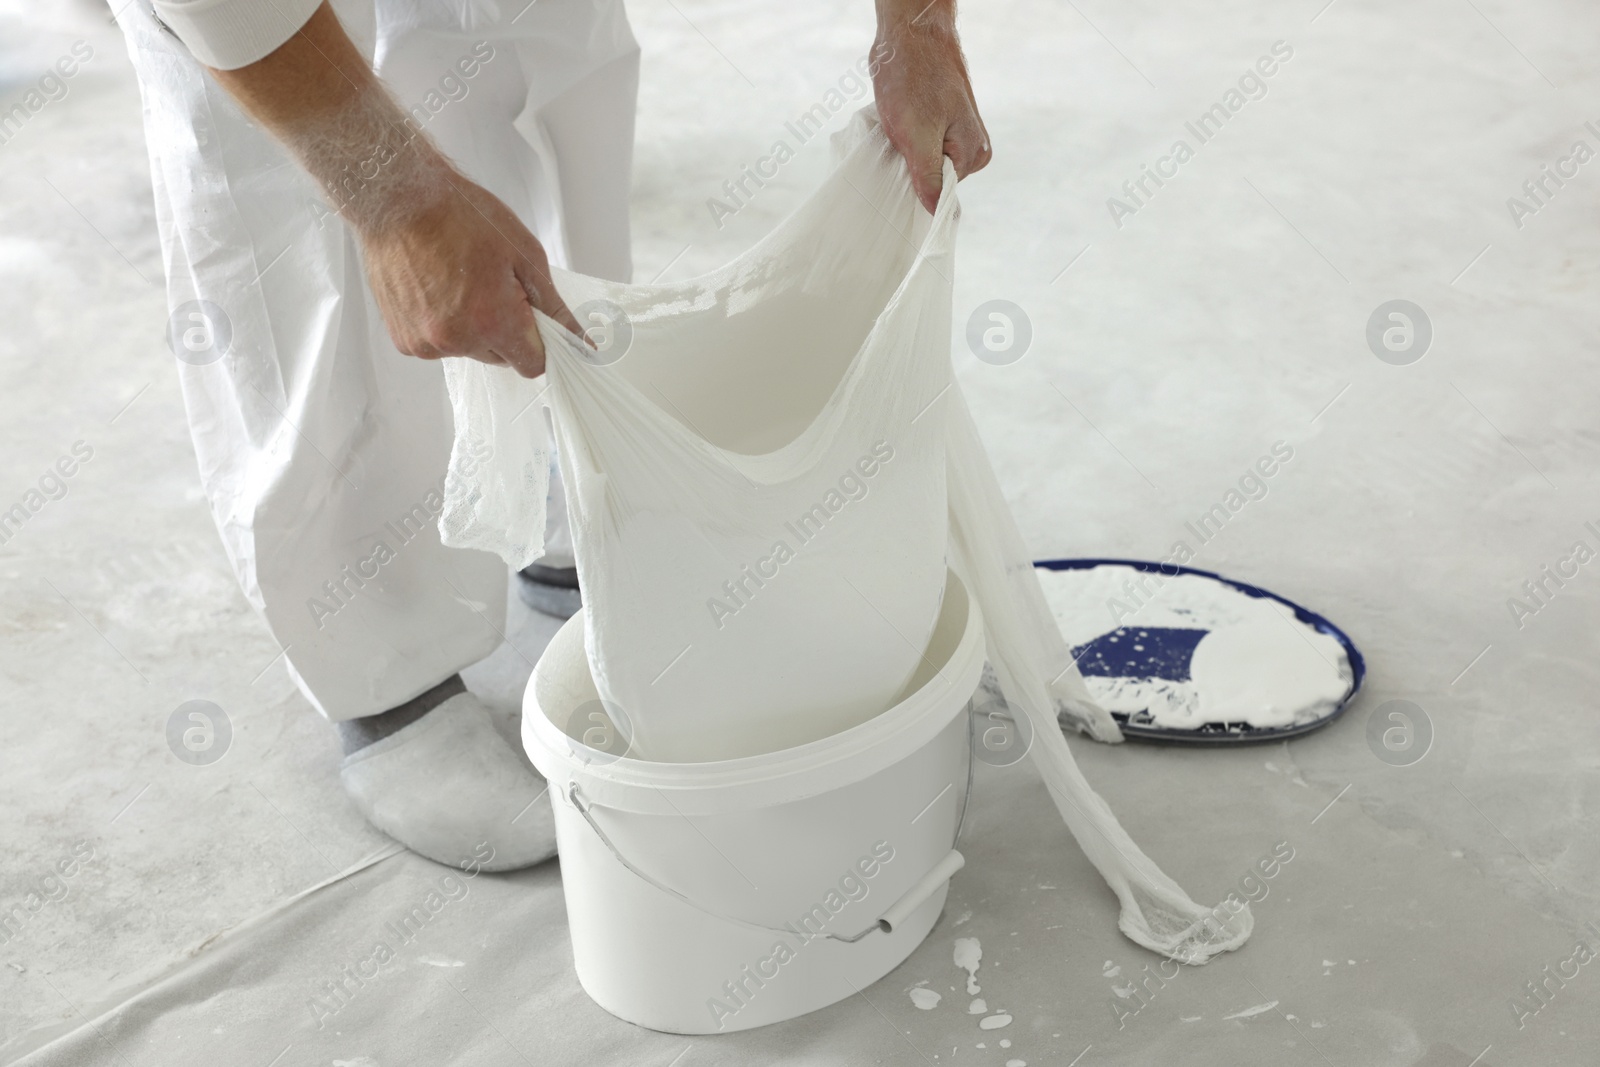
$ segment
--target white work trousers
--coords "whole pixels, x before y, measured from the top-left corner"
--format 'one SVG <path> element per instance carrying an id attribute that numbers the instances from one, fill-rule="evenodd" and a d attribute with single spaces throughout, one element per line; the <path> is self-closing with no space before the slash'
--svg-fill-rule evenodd
<path id="1" fill-rule="evenodd" d="M 284 147 L 246 117 L 142 2 L 135 0 L 119 16 L 138 75 L 173 322 L 169 329 L 204 488 L 238 581 L 284 651 L 291 675 L 318 710 L 335 721 L 370 715 L 403 703 L 492 652 L 504 637 L 507 578 L 504 562 L 486 553 L 442 547 L 436 527 L 452 440 L 451 415 L 440 364 L 402 356 L 394 347 L 365 279 L 358 242 Z M 502 199 L 542 241 L 553 264 L 621 281 L 632 277 L 627 211 L 639 53 L 619 0 L 337 0 L 333 5 L 347 31 L 419 127 L 473 179 Z M 552 556 L 570 543 L 564 528 L 549 534 Z"/>

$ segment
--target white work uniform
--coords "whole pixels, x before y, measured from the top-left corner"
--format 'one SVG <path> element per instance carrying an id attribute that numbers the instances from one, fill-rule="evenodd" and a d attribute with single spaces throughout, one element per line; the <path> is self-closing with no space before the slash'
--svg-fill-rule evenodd
<path id="1" fill-rule="evenodd" d="M 118 14 L 139 79 L 181 383 L 204 488 L 240 584 L 284 651 L 291 674 L 314 705 L 333 721 L 373 714 L 403 703 L 492 652 L 503 639 L 508 574 L 502 561 L 487 553 L 443 547 L 436 526 L 453 434 L 441 366 L 398 353 L 367 286 L 356 238 L 286 149 L 244 115 L 179 38 L 159 23 L 145 0 L 133 0 Z M 632 276 L 627 209 L 639 52 L 619 0 L 334 0 L 334 13 L 415 122 L 474 180 L 502 199 L 540 239 L 555 265 L 622 281 Z M 229 26 L 190 26 L 172 16 L 201 55 L 224 67 L 251 61 L 250 40 L 226 41 Z M 271 9 L 299 20 L 279 30 L 279 43 L 304 22 L 316 5 L 235 0 L 230 9 Z M 565 530 L 551 530 L 552 551 L 562 548 Z M 188 5 L 166 0 L 168 17 Z"/>

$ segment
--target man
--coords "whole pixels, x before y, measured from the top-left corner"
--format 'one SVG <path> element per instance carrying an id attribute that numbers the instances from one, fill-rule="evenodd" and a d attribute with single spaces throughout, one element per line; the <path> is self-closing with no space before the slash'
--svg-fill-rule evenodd
<path id="1" fill-rule="evenodd" d="M 503 641 L 505 574 L 493 556 L 443 547 L 436 529 L 453 430 L 439 357 L 476 358 L 534 378 L 545 366 L 532 308 L 578 328 L 549 279 L 548 264 L 624 281 L 632 275 L 627 210 L 639 52 L 619 0 L 152 0 L 132 0 L 118 14 L 139 76 L 180 373 L 203 483 L 238 580 L 283 650 L 292 678 L 340 734 L 343 785 L 370 822 L 419 853 L 452 865 L 494 849 L 487 870 L 516 869 L 549 858 L 556 846 L 543 781 L 502 738 L 457 673 Z M 961 177 L 986 165 L 990 152 L 954 31 L 954 0 L 878 0 L 875 92 L 881 119 L 927 209 L 936 204 L 945 154 Z M 567 531 L 552 528 L 544 561 L 521 577 L 529 599 L 547 606 L 575 583 Z"/>

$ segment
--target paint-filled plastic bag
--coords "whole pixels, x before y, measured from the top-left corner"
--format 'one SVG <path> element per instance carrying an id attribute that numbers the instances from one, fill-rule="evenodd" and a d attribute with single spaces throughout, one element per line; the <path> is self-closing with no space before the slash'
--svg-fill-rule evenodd
<path id="1" fill-rule="evenodd" d="M 554 270 L 556 286 L 581 323 L 601 326 L 593 348 L 540 314 L 548 374 L 529 382 L 508 369 L 458 359 L 445 363 L 457 433 L 441 531 L 446 544 L 492 550 L 520 568 L 543 551 L 549 449 L 543 407 L 555 429 L 586 612 L 586 642 L 595 681 L 608 711 L 632 736 L 631 756 L 688 763 L 727 759 L 804 743 L 855 725 L 892 706 L 920 661 L 937 615 L 947 566 L 960 572 L 984 616 L 989 656 L 1008 702 L 1032 724 L 1032 757 L 1078 843 L 1121 898 L 1123 932 L 1139 943 L 1193 963 L 1242 944 L 1251 926 L 1249 911 L 1213 914 L 1192 901 L 1139 850 L 1079 772 L 1058 726 L 1058 714 L 1102 741 L 1121 740 L 1115 722 L 1089 698 L 1051 615 L 950 367 L 950 320 L 957 205 L 952 165 L 933 216 L 919 206 L 904 167 L 868 107 L 834 140 L 837 168 L 810 199 L 754 248 L 713 274 L 676 284 L 634 287 Z"/>
<path id="2" fill-rule="evenodd" d="M 913 674 L 936 619 L 946 571 L 945 406 L 934 402 L 952 378 L 947 354 L 949 309 L 948 260 L 916 257 L 934 222 L 912 202 L 883 210 L 900 178 L 863 156 L 843 175 L 861 194 L 815 198 L 757 247 L 714 274 L 672 286 L 623 286 L 556 271 L 557 287 L 585 325 L 597 300 L 613 305 L 591 313 L 608 322 L 599 353 L 547 327 L 548 373 L 530 384 L 500 370 L 458 361 L 447 364 L 458 429 L 478 433 L 490 454 L 481 491 L 462 495 L 468 507 L 444 515 L 445 542 L 493 548 L 518 567 L 539 555 L 545 468 L 528 446 L 545 432 L 534 396 L 552 410 L 586 612 L 588 647 L 601 697 L 630 721 L 633 753 L 653 760 L 702 761 L 770 751 L 829 735 L 885 710 Z"/>

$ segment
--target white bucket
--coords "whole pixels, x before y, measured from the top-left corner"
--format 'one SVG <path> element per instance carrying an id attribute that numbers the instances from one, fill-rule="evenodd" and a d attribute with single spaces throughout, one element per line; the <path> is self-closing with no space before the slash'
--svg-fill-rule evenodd
<path id="1" fill-rule="evenodd" d="M 580 741 L 604 746 L 607 728 L 584 652 L 582 615 L 572 617 L 552 640 L 529 683 L 524 700 L 523 737 L 529 756 L 550 783 L 576 970 L 583 988 L 600 1006 L 620 1018 L 652 1029 L 687 1034 L 729 1032 L 789 1019 L 848 997 L 885 975 L 907 957 L 930 931 L 942 909 L 950 877 L 963 861 L 954 847 L 970 784 L 970 725 L 964 712 L 979 680 L 985 655 L 982 620 L 960 580 L 951 573 L 924 661 L 894 706 L 866 722 L 821 740 L 771 753 L 711 763 L 661 763 L 614 756 Z"/>

